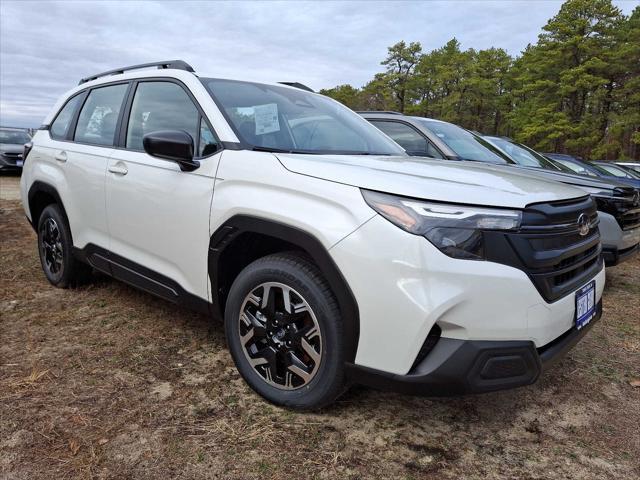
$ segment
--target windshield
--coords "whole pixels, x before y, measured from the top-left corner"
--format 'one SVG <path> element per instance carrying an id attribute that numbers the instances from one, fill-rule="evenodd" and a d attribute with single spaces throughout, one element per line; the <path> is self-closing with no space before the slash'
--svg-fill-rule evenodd
<path id="1" fill-rule="evenodd" d="M 544 159 L 559 170 L 566 173 L 575 174 L 574 170 L 551 158 L 540 154 L 541 155 L 542 155 Z"/>
<path id="2" fill-rule="evenodd" d="M 536 152 L 522 145 L 506 139 L 498 137 L 483 137 L 486 139 L 504 152 L 519 165 L 546 169 L 558 171 L 562 170 Z"/>
<path id="3" fill-rule="evenodd" d="M 585 175 L 589 176 L 596 177 L 597 175 L 583 166 L 568 160 L 556 157 L 554 160 L 559 163 L 570 169 L 574 172 L 581 175 Z"/>
<path id="4" fill-rule="evenodd" d="M 416 117 L 414 118 L 421 123 L 443 141 L 448 147 L 452 149 L 457 156 L 464 160 L 480 161 L 482 162 L 502 164 L 511 164 L 515 163 L 497 150 L 488 142 L 460 127 L 449 123 Z"/>
<path id="5" fill-rule="evenodd" d="M 30 136 L 26 132 L 7 130 L 0 130 L 0 144 L 24 144 L 30 142 L 31 140 Z"/>
<path id="6" fill-rule="evenodd" d="M 636 179 L 640 178 L 640 177 L 634 173 L 625 170 L 616 166 L 600 164 L 595 164 L 601 169 L 606 171 L 610 174 L 622 178 L 629 178 Z"/>
<path id="7" fill-rule="evenodd" d="M 318 154 L 397 155 L 406 155 L 403 149 L 356 113 L 329 98 L 298 89 L 230 80 L 202 79 L 204 84 L 231 124 L 239 138 L 245 143 L 257 150 Z"/>

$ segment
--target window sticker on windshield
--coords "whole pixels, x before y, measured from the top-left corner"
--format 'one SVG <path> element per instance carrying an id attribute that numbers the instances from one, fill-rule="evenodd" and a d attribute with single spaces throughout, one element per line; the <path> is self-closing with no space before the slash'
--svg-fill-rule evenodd
<path id="1" fill-rule="evenodd" d="M 277 104 L 273 103 L 269 104 L 254 106 L 255 126 L 255 135 L 261 135 L 278 131 L 280 130 L 278 118 Z"/>

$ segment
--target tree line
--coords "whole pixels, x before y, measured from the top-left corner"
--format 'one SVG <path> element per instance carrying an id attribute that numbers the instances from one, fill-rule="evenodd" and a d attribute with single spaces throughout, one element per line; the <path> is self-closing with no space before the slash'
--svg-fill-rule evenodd
<path id="1" fill-rule="evenodd" d="M 508 136 L 539 150 L 574 154 L 591 159 L 640 159 L 640 5 L 627 17 L 608 0 L 567 0 L 543 28 L 536 44 L 529 44 L 519 56 L 513 57 L 500 48 L 462 50 L 459 42 L 454 38 L 438 49 L 425 53 L 420 43 L 402 41 L 388 48 L 388 55 L 380 64 L 386 68 L 360 89 L 347 84 L 320 91 L 355 110 L 391 110 L 448 121 L 485 134 Z"/>

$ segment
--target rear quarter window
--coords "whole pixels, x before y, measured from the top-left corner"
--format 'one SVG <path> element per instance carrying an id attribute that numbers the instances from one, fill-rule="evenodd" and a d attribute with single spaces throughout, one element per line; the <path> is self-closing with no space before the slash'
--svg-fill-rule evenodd
<path id="1" fill-rule="evenodd" d="M 53 139 L 63 139 L 66 137 L 68 129 L 81 97 L 81 94 L 78 94 L 67 101 L 56 117 L 50 128 L 50 134 Z"/>

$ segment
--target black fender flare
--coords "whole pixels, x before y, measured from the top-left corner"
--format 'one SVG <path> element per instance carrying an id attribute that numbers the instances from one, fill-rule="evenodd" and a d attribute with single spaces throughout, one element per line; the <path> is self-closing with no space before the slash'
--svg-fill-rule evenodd
<path id="1" fill-rule="evenodd" d="M 347 282 L 327 250 L 315 236 L 299 228 L 275 221 L 247 215 L 237 215 L 230 218 L 215 231 L 210 239 L 208 258 L 208 271 L 211 284 L 213 313 L 218 317 L 223 318 L 223 307 L 217 280 L 218 266 L 226 247 L 230 245 L 237 236 L 244 233 L 257 233 L 285 241 L 302 249 L 311 257 L 328 282 L 336 298 L 344 324 L 344 330 L 347 362 L 353 362 L 356 354 L 359 336 L 359 313 L 356 300 Z"/>
<path id="2" fill-rule="evenodd" d="M 29 190 L 27 195 L 29 212 L 31 216 L 31 225 L 36 231 L 38 219 L 34 217 L 34 213 L 32 210 L 33 200 L 38 193 L 45 193 L 53 197 L 62 210 L 62 211 L 68 222 L 68 218 L 64 204 L 56 188 L 48 183 L 37 180 L 39 181 L 34 181 Z"/>

